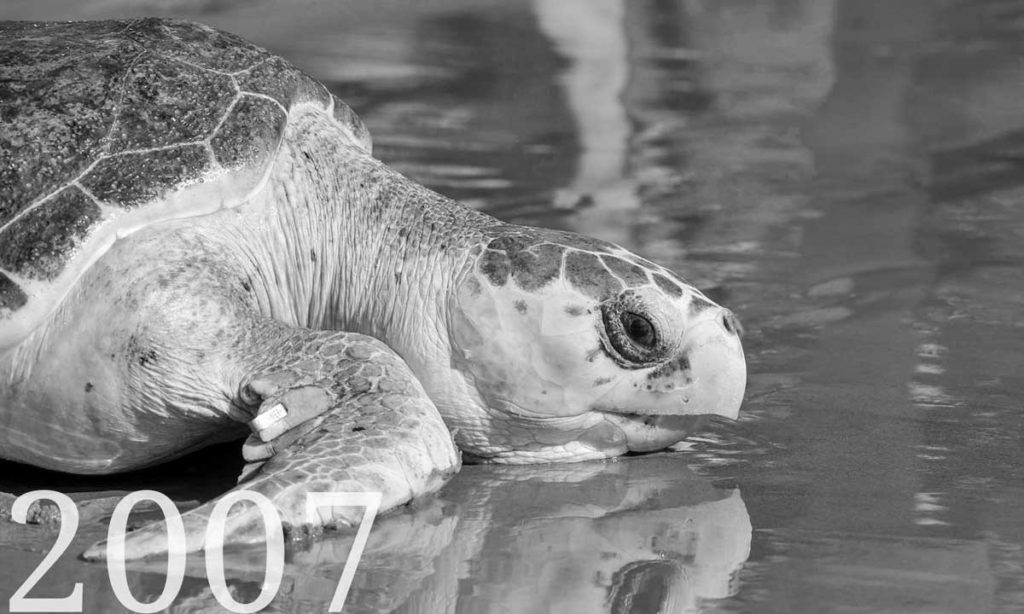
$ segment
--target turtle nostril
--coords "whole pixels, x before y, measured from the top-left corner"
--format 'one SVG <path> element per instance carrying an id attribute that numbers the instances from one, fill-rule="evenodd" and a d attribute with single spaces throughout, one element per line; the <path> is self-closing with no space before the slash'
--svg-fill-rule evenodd
<path id="1" fill-rule="evenodd" d="M 722 324 L 726 331 L 739 337 L 742 337 L 743 332 L 743 328 L 738 319 L 731 311 L 725 310 L 722 315 Z"/>

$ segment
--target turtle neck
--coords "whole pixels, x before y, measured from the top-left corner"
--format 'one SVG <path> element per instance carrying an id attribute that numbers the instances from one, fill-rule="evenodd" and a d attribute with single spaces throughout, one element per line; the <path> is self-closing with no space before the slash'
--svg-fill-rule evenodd
<path id="1" fill-rule="evenodd" d="M 261 311 L 274 318 L 296 326 L 359 332 L 379 338 L 412 362 L 425 355 L 437 357 L 436 344 L 447 345 L 446 301 L 473 261 L 472 249 L 480 244 L 488 229 L 503 224 L 491 217 L 466 208 L 396 173 L 355 144 L 325 115 L 293 109 L 288 131 L 263 193 L 263 212 L 250 230 L 264 235 L 246 251 L 266 290 L 258 294 Z"/>

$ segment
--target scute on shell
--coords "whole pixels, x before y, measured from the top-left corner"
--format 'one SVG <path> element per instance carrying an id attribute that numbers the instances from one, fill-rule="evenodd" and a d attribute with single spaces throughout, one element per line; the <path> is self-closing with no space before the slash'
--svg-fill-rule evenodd
<path id="1" fill-rule="evenodd" d="M 179 191 L 202 182 L 232 181 L 232 191 L 255 186 L 278 150 L 290 109 L 299 104 L 313 104 L 334 117 L 352 137 L 352 144 L 370 152 L 371 144 L 366 127 L 344 103 L 332 96 L 324 86 L 283 59 L 232 34 L 184 21 L 148 18 L 139 20 L 59 23 L 0 22 L 0 350 L 15 343 L 53 309 L 75 280 L 68 278 L 77 259 L 95 260 L 110 242 L 91 241 L 104 228 L 130 223 L 132 210 L 148 209 L 147 220 L 164 219 L 153 209 Z M 175 204 L 174 218 L 189 214 Z M 36 284 L 31 292 L 20 280 Z"/>
<path id="2" fill-rule="evenodd" d="M 73 250 L 82 240 L 101 215 L 100 207 L 83 193 L 81 189 L 72 186 L 62 190 L 55 196 L 27 212 L 5 232 L 0 244 L 0 267 L 12 271 L 16 271 L 25 277 L 37 279 L 53 279 L 63 268 L 65 255 Z"/>

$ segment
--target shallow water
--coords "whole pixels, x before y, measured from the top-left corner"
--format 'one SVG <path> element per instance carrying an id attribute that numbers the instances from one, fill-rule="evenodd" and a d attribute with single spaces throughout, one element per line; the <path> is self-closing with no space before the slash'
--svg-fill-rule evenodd
<path id="1" fill-rule="evenodd" d="M 614 241 L 675 269 L 735 310 L 745 323 L 750 382 L 740 421 L 717 423 L 673 452 L 603 463 L 525 467 L 467 466 L 436 499 L 375 526 L 345 611 L 452 612 L 1010 612 L 1024 610 L 1024 224 L 1024 2 L 1014 0 L 475 0 L 300 2 L 288 3 L 180 0 L 171 12 L 235 31 L 286 56 L 326 82 L 370 124 L 378 156 L 425 184 L 506 220 L 576 230 Z M 275 611 L 325 611 L 349 542 L 339 537 L 292 553 Z M 104 17 L 154 13 L 157 2 L 15 0 L 0 7 L 0 18 Z M 19 585 L 47 549 L 47 530 L 0 528 L 0 597 Z M 85 582 L 87 611 L 116 611 L 104 568 L 64 556 L 38 594 L 67 594 L 73 581 Z M 239 552 L 227 558 L 237 595 L 255 597 L 262 568 L 261 553 Z M 214 603 L 198 563 L 173 611 L 203 611 Z M 164 484 L 182 503 L 211 494 L 174 472 L 140 482 Z M 137 598 L 162 589 L 160 565 L 131 572 Z M 89 519 L 69 552 L 102 536 L 104 507 L 99 503 Z M 112 481 L 91 488 L 119 494 L 140 484 Z M 51 477 L 6 476 L 27 485 Z M 208 485 L 231 483 L 230 467 Z"/>

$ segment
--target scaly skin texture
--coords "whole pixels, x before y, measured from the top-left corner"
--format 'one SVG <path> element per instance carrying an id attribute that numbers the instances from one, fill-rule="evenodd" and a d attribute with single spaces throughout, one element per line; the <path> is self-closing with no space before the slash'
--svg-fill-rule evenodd
<path id="1" fill-rule="evenodd" d="M 357 334 L 323 334 L 299 347 L 300 355 L 326 359 L 319 369 L 308 365 L 282 364 L 266 372 L 273 375 L 289 372 L 310 383 L 295 381 L 288 385 L 293 390 L 311 389 L 328 393 L 330 410 L 301 427 L 305 433 L 262 465 L 240 488 L 262 494 L 270 500 L 287 528 L 356 526 L 363 510 L 355 508 L 323 508 L 317 521 L 311 522 L 306 513 L 306 496 L 308 492 L 353 491 L 377 491 L 383 494 L 381 509 L 388 510 L 405 503 L 422 493 L 436 491 L 459 467 L 459 455 L 441 418 L 404 362 L 379 341 Z M 226 520 L 224 539 L 232 543 L 262 542 L 266 535 L 260 511 L 247 501 L 232 507 Z M 129 534 L 128 553 L 133 558 L 167 551 L 167 530 L 162 521 Z M 183 514 L 187 552 L 204 548 L 210 512 L 215 501 Z M 107 543 L 101 541 L 83 554 L 88 560 L 105 558 Z"/>

